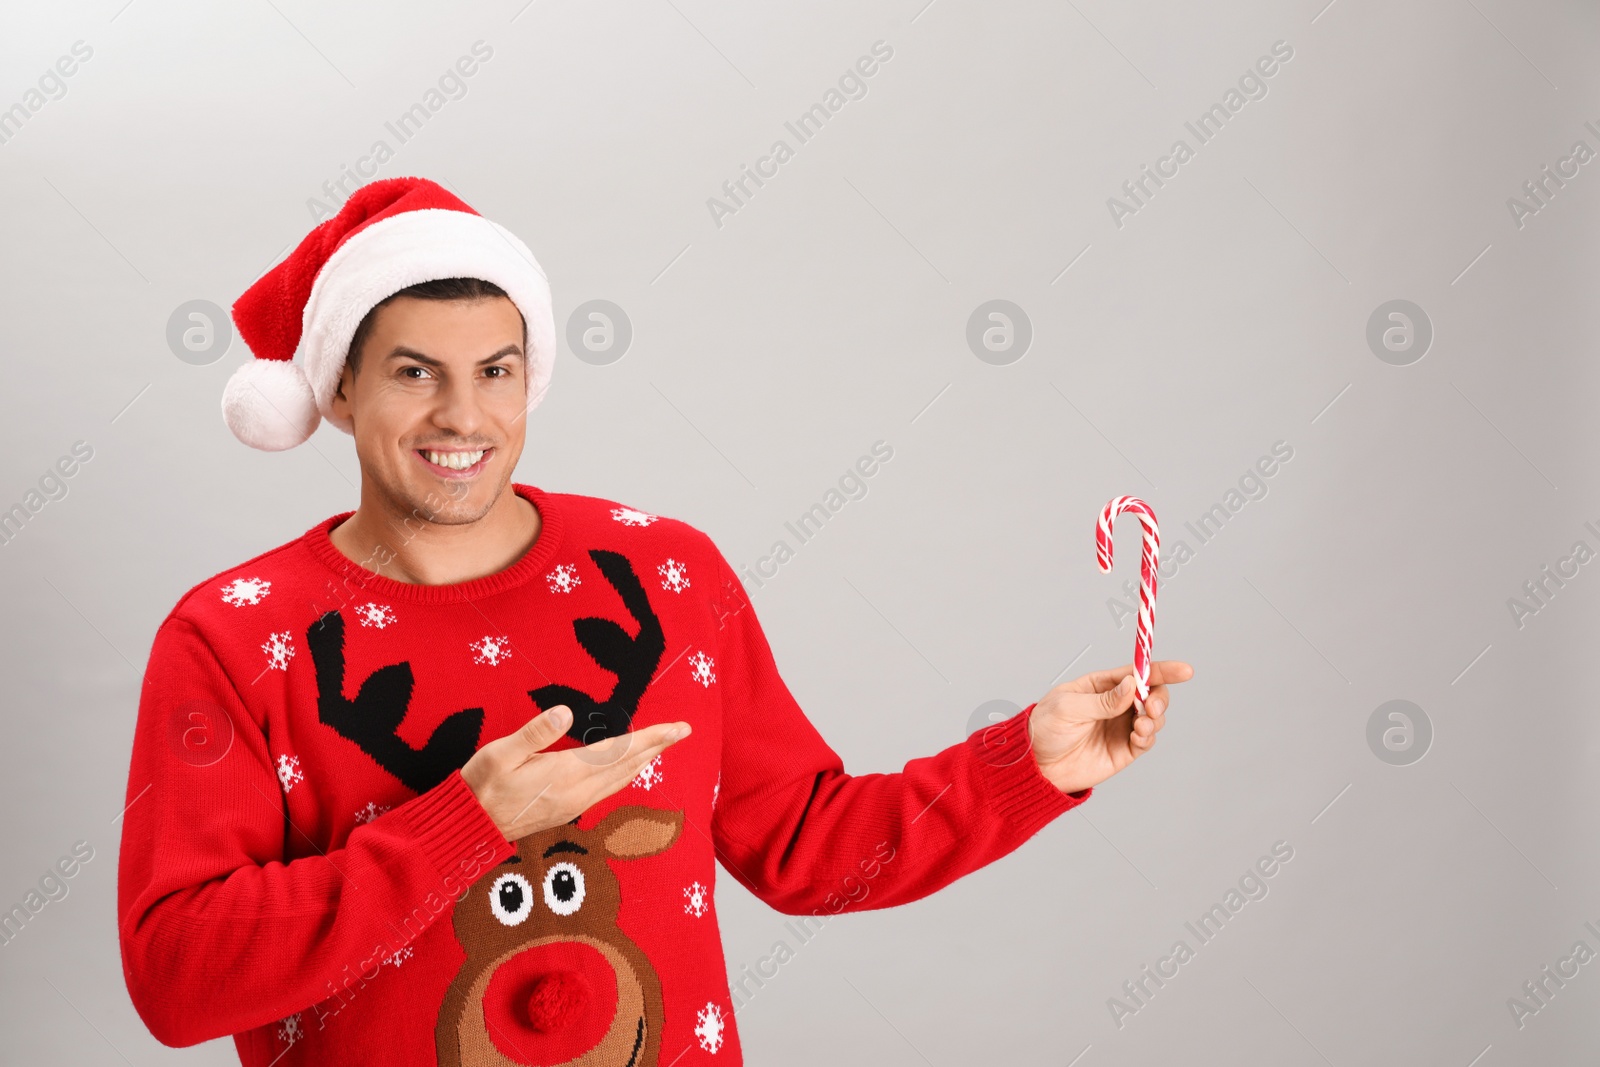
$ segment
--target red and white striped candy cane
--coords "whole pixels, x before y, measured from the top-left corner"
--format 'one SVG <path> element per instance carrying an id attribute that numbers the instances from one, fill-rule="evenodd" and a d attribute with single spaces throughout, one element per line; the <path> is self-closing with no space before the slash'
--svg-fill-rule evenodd
<path id="1" fill-rule="evenodd" d="M 1099 569 L 1104 573 L 1111 573 L 1113 560 L 1113 522 L 1123 511 L 1137 514 L 1143 530 L 1139 605 L 1134 656 L 1136 684 L 1136 714 L 1142 714 L 1149 692 L 1150 653 L 1153 633 L 1153 613 L 1157 590 L 1157 572 L 1159 556 L 1159 535 L 1156 517 L 1150 506 L 1141 499 L 1129 496 L 1120 496 L 1111 500 L 1100 513 L 1096 529 L 1096 552 Z"/>

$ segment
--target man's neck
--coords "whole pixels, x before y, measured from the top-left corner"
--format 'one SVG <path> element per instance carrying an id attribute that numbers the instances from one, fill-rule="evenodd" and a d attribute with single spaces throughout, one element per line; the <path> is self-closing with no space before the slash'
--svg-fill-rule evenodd
<path id="1" fill-rule="evenodd" d="M 343 555 L 369 570 L 398 581 L 424 585 L 455 584 L 495 574 L 517 562 L 536 542 L 543 524 L 537 509 L 509 485 L 483 517 L 475 522 L 447 525 L 425 521 L 409 513 L 399 512 L 363 492 L 363 502 L 352 515 L 329 532 L 330 540 Z"/>

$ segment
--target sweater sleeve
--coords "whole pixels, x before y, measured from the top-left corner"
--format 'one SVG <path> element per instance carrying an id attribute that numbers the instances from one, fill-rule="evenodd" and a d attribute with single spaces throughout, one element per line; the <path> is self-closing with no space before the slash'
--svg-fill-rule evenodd
<path id="1" fill-rule="evenodd" d="M 457 771 L 437 786 L 352 830 L 343 847 L 286 860 L 286 840 L 296 836 L 263 728 L 251 715 L 205 637 L 193 623 L 173 614 L 157 632 L 145 673 L 135 729 L 118 861 L 118 929 L 125 980 L 134 1006 L 153 1035 L 166 1046 L 186 1046 L 259 1027 L 319 1003 L 338 991 L 348 976 L 376 968 L 398 939 L 412 939 L 441 916 L 484 867 L 500 862 L 514 851 Z"/>
<path id="2" fill-rule="evenodd" d="M 717 674 L 722 691 L 724 724 L 720 787 L 713 817 L 713 838 L 724 867 L 753 893 L 780 912 L 795 914 L 886 908 L 919 899 L 1013 851 L 1055 817 L 1083 803 L 1093 790 L 1065 794 L 1042 775 L 1032 754 L 1027 723 L 1034 705 L 933 755 L 911 759 L 899 773 L 850 774 L 803 713 L 781 678 L 754 610 L 741 583 L 718 552 L 720 590 Z"/>

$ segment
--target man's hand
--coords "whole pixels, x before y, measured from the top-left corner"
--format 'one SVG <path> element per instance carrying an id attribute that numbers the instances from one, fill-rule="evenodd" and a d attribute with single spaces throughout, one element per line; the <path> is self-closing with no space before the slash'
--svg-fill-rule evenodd
<path id="1" fill-rule="evenodd" d="M 508 841 L 572 820 L 595 803 L 625 787 L 651 759 L 691 732 L 688 722 L 658 724 L 581 747 L 549 752 L 542 751 L 564 735 L 573 716 L 567 705 L 557 705 L 530 719 L 520 730 L 480 747 L 461 769 L 462 777 Z"/>
<path id="2" fill-rule="evenodd" d="M 1132 664 L 1090 674 L 1054 687 L 1037 703 L 1030 716 L 1030 737 L 1033 753 L 1043 775 L 1064 792 L 1076 792 L 1101 783 L 1150 750 L 1162 725 L 1169 700 L 1168 685 L 1191 679 L 1194 669 L 1183 661 L 1153 661 L 1149 674 L 1150 691 L 1143 715 L 1135 715 L 1133 704 L 1136 688 Z"/>

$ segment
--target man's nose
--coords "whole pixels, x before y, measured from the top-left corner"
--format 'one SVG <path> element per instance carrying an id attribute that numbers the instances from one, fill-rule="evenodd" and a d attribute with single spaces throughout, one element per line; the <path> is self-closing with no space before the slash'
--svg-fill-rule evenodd
<path id="1" fill-rule="evenodd" d="M 472 434 L 480 427 L 484 419 L 482 406 L 475 381 L 456 378 L 445 384 L 438 397 L 434 413 L 434 422 L 442 428 L 450 429 L 463 436 Z"/>

